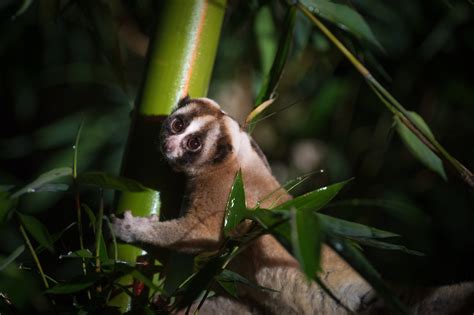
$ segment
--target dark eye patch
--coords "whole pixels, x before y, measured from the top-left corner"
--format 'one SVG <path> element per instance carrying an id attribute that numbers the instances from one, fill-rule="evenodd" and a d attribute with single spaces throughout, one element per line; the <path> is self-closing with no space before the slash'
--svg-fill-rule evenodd
<path id="1" fill-rule="evenodd" d="M 212 160 L 212 164 L 216 164 L 220 163 L 225 160 L 226 157 L 231 153 L 233 148 L 232 149 L 231 141 L 230 137 L 223 126 L 221 124 L 220 129 L 220 133 L 222 136 L 218 139 L 215 147 L 214 156 Z"/>

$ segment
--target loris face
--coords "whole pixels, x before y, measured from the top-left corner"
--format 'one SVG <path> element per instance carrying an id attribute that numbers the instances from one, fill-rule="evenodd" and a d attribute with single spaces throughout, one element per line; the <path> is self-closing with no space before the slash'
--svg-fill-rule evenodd
<path id="1" fill-rule="evenodd" d="M 176 170 L 184 172 L 189 175 L 194 175 L 211 170 L 217 166 L 225 163 L 235 158 L 240 141 L 240 129 L 239 124 L 221 110 L 218 104 L 211 100 L 206 98 L 200 98 L 196 99 L 184 98 L 179 103 L 177 107 L 164 122 L 160 135 L 160 146 L 163 153 L 168 161 Z"/>

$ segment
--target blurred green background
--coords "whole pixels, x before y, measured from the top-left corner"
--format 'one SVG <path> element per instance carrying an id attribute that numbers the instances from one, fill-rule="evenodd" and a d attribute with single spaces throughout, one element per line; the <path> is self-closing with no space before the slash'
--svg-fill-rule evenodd
<path id="1" fill-rule="evenodd" d="M 266 113 L 276 113 L 257 124 L 253 134 L 267 156 L 276 176 L 282 182 L 315 170 L 325 170 L 300 187 L 297 193 L 350 177 L 356 178 L 325 212 L 402 234 L 401 243 L 425 253 L 426 257 L 413 257 L 402 253 L 367 249 L 366 253 L 385 277 L 401 283 L 434 284 L 474 279 L 474 192 L 448 168 L 448 182 L 426 168 L 410 154 L 393 129 L 391 116 L 358 74 L 334 47 L 302 15 L 298 15 L 291 52 L 278 89 L 278 99 Z M 72 148 L 78 127 L 84 121 L 79 153 L 79 171 L 99 170 L 118 175 L 129 126 L 130 114 L 145 64 L 144 58 L 134 53 L 118 33 L 124 16 L 137 21 L 139 30 L 147 35 L 161 4 L 154 1 L 25 1 L 25 11 L 21 10 L 16 0 L 0 2 L 0 183 L 3 187 L 26 184 L 40 174 L 53 168 L 72 165 Z M 470 169 L 474 169 L 474 79 L 471 61 L 474 51 L 474 5 L 468 0 L 394 1 L 353 0 L 349 2 L 367 21 L 384 50 L 359 42 L 339 29 L 331 28 L 407 109 L 416 111 L 424 118 L 437 138 L 449 152 Z M 261 84 L 273 61 L 286 7 L 278 1 L 229 1 L 209 94 L 242 123 L 250 111 Z M 35 214 L 53 232 L 61 230 L 75 219 L 72 194 L 44 193 L 23 197 L 19 207 L 23 212 Z M 8 277 L 0 277 L 0 291 L 18 287 L 23 289 L 16 296 L 27 305 L 29 293 L 40 288 L 29 253 L 22 256 L 26 270 L 11 270 Z M 0 226 L 0 255 L 9 255 L 22 241 L 16 226 L 11 224 Z M 68 261 L 57 265 L 55 258 L 44 254 L 45 270 L 57 276 L 81 270 Z M 66 252 L 75 246 L 75 229 L 70 229 L 59 247 Z M 92 207 L 98 206 L 97 192 L 87 190 L 82 197 Z M 106 211 L 110 213 L 113 206 L 113 195 L 106 192 Z"/>

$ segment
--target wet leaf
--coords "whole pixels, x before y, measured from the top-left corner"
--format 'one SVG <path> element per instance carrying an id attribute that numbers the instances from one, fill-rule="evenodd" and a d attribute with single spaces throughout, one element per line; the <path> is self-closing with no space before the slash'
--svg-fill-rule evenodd
<path id="1" fill-rule="evenodd" d="M 399 118 L 394 117 L 396 124 L 398 133 L 405 144 L 414 156 L 419 160 L 428 168 L 437 173 L 445 180 L 447 180 L 447 177 L 441 159 L 429 148 L 409 129 L 401 122 Z M 409 112 L 410 117 L 416 122 L 417 126 L 423 130 L 430 137 L 434 138 L 433 134 L 421 116 L 414 112 Z"/>
<path id="2" fill-rule="evenodd" d="M 25 247 L 24 245 L 20 245 L 19 247 L 14 250 L 11 254 L 0 262 L 0 271 L 2 271 L 4 269 L 14 261 L 22 254 L 25 249 Z"/>
<path id="3" fill-rule="evenodd" d="M 240 169 L 236 175 L 234 179 L 226 206 L 223 231 L 226 236 L 227 236 L 231 230 L 235 228 L 246 216 L 248 212 L 245 201 L 245 193 L 243 184 L 242 173 Z"/>
<path id="4" fill-rule="evenodd" d="M 120 191 L 135 192 L 139 192 L 150 191 L 151 189 L 144 186 L 140 183 L 134 180 L 120 176 L 111 175 L 104 172 L 86 172 L 78 175 L 78 181 L 80 184 L 97 186 L 103 189 L 111 189 Z"/>
<path id="5" fill-rule="evenodd" d="M 341 29 L 350 33 L 359 39 L 369 42 L 381 50 L 384 50 L 378 41 L 367 23 L 361 15 L 353 9 L 345 4 L 332 2 L 328 0 L 301 0 L 300 2 L 309 10 L 313 13 L 321 17 L 334 24 Z"/>
<path id="6" fill-rule="evenodd" d="M 341 182 L 320 188 L 316 190 L 297 197 L 273 208 L 275 210 L 289 210 L 293 208 L 300 211 L 306 209 L 310 209 L 316 211 L 320 209 L 336 196 L 337 194 L 350 180 L 345 181 Z"/>
<path id="7" fill-rule="evenodd" d="M 374 228 L 369 226 L 336 218 L 326 215 L 319 213 L 316 214 L 319 218 L 322 225 L 326 231 L 342 236 L 349 237 L 379 238 L 396 237 L 400 235 L 394 233 Z"/>
<path id="8" fill-rule="evenodd" d="M 62 168 L 57 168 L 47 172 L 39 176 L 36 180 L 17 191 L 12 195 L 12 198 L 17 198 L 22 195 L 26 193 L 33 193 L 37 191 L 41 191 L 42 187 L 58 179 L 69 176 L 72 176 L 72 169 L 69 167 L 60 167 Z"/>
<path id="9" fill-rule="evenodd" d="M 53 245 L 52 247 L 53 242 L 52 238 L 45 225 L 39 221 L 39 220 L 32 216 L 19 213 L 17 213 L 21 222 L 25 228 L 33 237 L 36 241 L 50 251 L 53 251 Z"/>
<path id="10" fill-rule="evenodd" d="M 292 227 L 291 231 L 292 237 L 291 239 L 295 255 L 299 262 L 303 271 L 309 279 L 313 279 L 319 267 L 320 263 L 321 247 L 323 235 L 322 231 L 322 227 L 318 217 L 308 208 L 301 210 L 292 209 L 292 218 L 291 223 Z"/>

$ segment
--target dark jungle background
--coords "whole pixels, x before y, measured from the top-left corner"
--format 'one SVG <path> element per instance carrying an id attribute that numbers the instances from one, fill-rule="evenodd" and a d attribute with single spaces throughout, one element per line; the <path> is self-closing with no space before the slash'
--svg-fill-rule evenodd
<path id="1" fill-rule="evenodd" d="M 292 48 L 278 90 L 278 99 L 266 113 L 276 113 L 257 124 L 253 134 L 267 156 L 275 174 L 281 182 L 315 170 L 325 170 L 299 188 L 300 192 L 348 178 L 355 178 L 336 199 L 337 203 L 325 209 L 326 213 L 398 233 L 403 236 L 398 242 L 427 255 L 421 257 L 390 251 L 366 249 L 365 253 L 385 277 L 399 283 L 422 284 L 441 284 L 474 279 L 474 191 L 447 167 L 447 181 L 425 167 L 408 150 L 393 129 L 391 116 L 359 75 L 333 46 L 300 15 L 296 24 Z M 0 5 L 0 186 L 23 185 L 52 168 L 71 165 L 74 141 L 79 124 L 84 121 L 78 160 L 79 170 L 99 170 L 118 175 L 129 126 L 131 110 L 145 65 L 144 58 L 131 50 L 117 34 L 122 16 L 137 20 L 141 31 L 147 34 L 161 5 L 151 1 L 33 1 L 19 15 L 17 1 L 1 0 Z M 448 151 L 470 169 L 474 169 L 474 81 L 472 61 L 474 54 L 474 4 L 469 0 L 399 1 L 350 0 L 349 4 L 365 18 L 384 50 L 358 43 L 338 29 L 333 29 L 380 80 L 408 109 L 418 112 Z M 284 11 L 280 2 L 254 0 L 250 1 L 230 1 L 224 22 L 209 95 L 220 103 L 225 110 L 242 122 L 251 110 L 258 89 L 273 60 Z M 19 207 L 25 213 L 33 214 L 53 232 L 61 230 L 74 220 L 73 198 L 70 193 L 42 192 L 21 198 Z M 26 250 L 20 258 L 23 268 L 0 272 L 0 293 L 5 292 L 26 310 L 42 289 L 31 256 Z M 23 242 L 14 220 L 0 226 L 0 257 L 5 257 Z M 59 278 L 78 269 L 69 262 L 55 263 L 55 256 L 44 253 L 41 257 L 46 272 Z M 57 245 L 65 254 L 77 240 L 72 228 Z M 85 191 L 82 198 L 92 206 L 98 206 L 97 192 Z M 113 211 L 113 193 L 106 191 L 106 214 Z"/>

